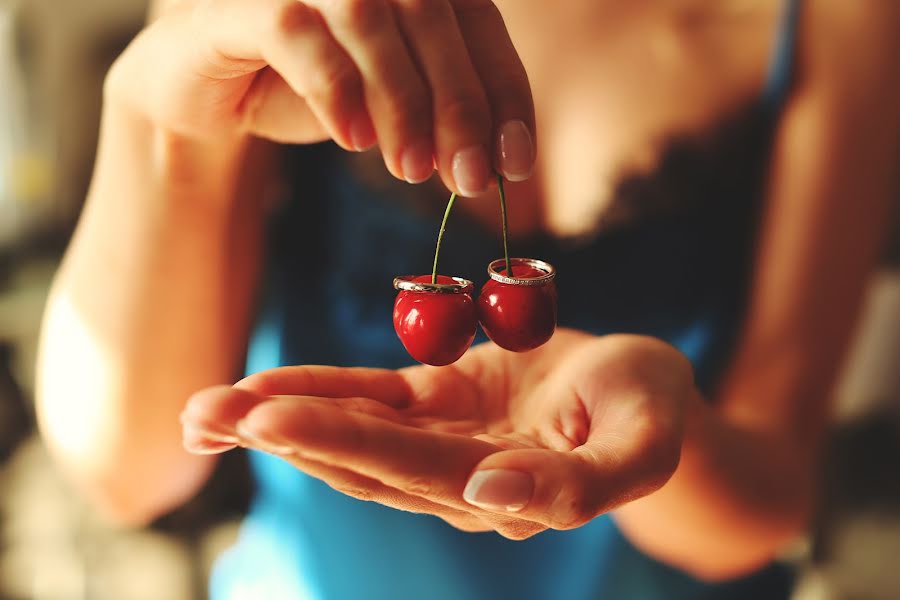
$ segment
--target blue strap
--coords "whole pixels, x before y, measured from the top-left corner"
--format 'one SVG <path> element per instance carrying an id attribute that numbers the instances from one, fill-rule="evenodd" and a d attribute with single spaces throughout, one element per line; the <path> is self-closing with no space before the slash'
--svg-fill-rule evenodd
<path id="1" fill-rule="evenodd" d="M 786 0 L 781 17 L 771 59 L 769 64 L 767 78 L 763 92 L 762 98 L 765 108 L 773 114 L 778 114 L 788 94 L 792 80 L 798 24 L 800 9 L 800 0 Z"/>

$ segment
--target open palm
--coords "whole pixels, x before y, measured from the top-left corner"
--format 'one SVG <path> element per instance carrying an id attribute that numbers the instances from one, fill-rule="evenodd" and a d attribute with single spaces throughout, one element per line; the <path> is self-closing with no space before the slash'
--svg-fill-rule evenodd
<path id="1" fill-rule="evenodd" d="M 437 515 L 463 531 L 495 530 L 515 540 L 528 537 L 547 528 L 566 529 L 580 526 L 599 514 L 660 487 L 674 471 L 679 458 L 684 408 L 696 396 L 689 364 L 676 350 L 654 339 L 636 336 L 597 337 L 561 329 L 547 345 L 527 354 L 511 354 L 489 343 L 473 349 L 454 365 L 441 368 L 418 366 L 397 371 L 313 366 L 284 367 L 255 374 L 232 387 L 214 387 L 194 395 L 183 414 L 185 447 L 195 452 L 219 452 L 241 445 L 279 454 L 299 469 L 349 495 L 404 510 Z"/>

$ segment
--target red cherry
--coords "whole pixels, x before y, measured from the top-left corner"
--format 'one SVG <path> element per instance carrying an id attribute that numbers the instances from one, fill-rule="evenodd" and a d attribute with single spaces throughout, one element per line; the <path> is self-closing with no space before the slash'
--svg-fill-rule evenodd
<path id="1" fill-rule="evenodd" d="M 431 275 L 424 275 L 415 277 L 397 277 L 394 286 L 400 289 L 394 305 L 393 318 L 395 331 L 409 354 L 419 362 L 435 366 L 449 365 L 459 359 L 471 345 L 476 332 L 477 312 L 471 295 L 474 288 L 471 282 L 438 275 L 438 285 L 431 289 Z M 411 284 L 420 284 L 417 291 L 409 290 Z"/>
<path id="2" fill-rule="evenodd" d="M 496 270 L 505 264 L 501 258 L 488 266 L 491 277 L 482 289 L 478 301 L 478 313 L 481 326 L 489 338 L 500 347 L 515 352 L 525 352 L 541 346 L 551 338 L 556 328 L 557 316 L 557 292 L 553 277 L 555 273 L 553 267 L 543 262 L 530 259 L 510 259 L 514 281 L 497 281 L 495 275 L 505 278 L 506 269 Z"/>

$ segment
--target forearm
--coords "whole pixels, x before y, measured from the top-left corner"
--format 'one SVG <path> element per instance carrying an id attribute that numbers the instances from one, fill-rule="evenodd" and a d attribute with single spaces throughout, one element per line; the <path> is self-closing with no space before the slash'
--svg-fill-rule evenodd
<path id="1" fill-rule="evenodd" d="M 697 400 L 684 445 L 681 464 L 669 483 L 653 495 L 622 508 L 617 518 L 631 539 L 650 554 L 704 577 L 719 578 L 742 574 L 772 559 L 790 539 L 803 532 L 814 506 L 819 455 L 829 420 L 832 390 L 852 334 L 866 286 L 885 234 L 892 200 L 897 197 L 896 161 L 900 124 L 896 109 L 900 92 L 896 79 L 883 77 L 895 70 L 897 8 L 892 4 L 832 4 L 827 9 L 812 3 L 803 12 L 811 46 L 799 55 L 797 86 L 783 113 L 774 144 L 765 207 L 762 214 L 746 320 L 734 358 L 719 387 L 714 408 Z M 868 32 L 865 45 L 852 43 L 863 29 Z"/>
<path id="2" fill-rule="evenodd" d="M 766 433 L 729 422 L 698 396 L 690 409 L 680 463 L 674 475 L 664 487 L 649 496 L 623 506 L 615 512 L 615 518 L 625 534 L 634 544 L 653 557 L 705 579 L 718 580 L 743 575 L 768 563 L 806 528 L 813 506 L 818 442 L 793 438 L 786 434 Z"/>
<path id="3" fill-rule="evenodd" d="M 42 336 L 37 397 L 40 427 L 52 450 L 72 478 L 105 510 L 127 521 L 146 521 L 187 498 L 203 483 L 212 465 L 209 458 L 190 456 L 181 449 L 178 415 L 190 393 L 204 386 L 232 380 L 237 371 L 246 334 L 259 227 L 253 222 L 258 212 L 234 202 L 243 143 L 204 148 L 160 134 L 146 122 L 110 102 L 105 113 L 95 175 L 82 217 L 59 271 L 48 302 Z"/>

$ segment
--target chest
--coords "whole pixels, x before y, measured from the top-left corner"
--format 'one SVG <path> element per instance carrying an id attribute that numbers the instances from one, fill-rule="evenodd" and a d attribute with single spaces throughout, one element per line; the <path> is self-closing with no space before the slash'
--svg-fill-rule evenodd
<path id="1" fill-rule="evenodd" d="M 762 89 L 778 17 L 778 2 L 736 3 L 682 2 L 680 10 L 668 12 L 659 8 L 667 3 L 567 0 L 563 2 L 528 2 L 501 0 L 497 2 L 528 73 L 535 99 L 539 156 L 534 179 L 515 186 L 511 192 L 521 207 L 513 225 L 521 231 L 540 229 L 561 236 L 580 235 L 608 209 L 617 183 L 624 176 L 653 172 L 671 139 L 685 135 L 701 135 L 733 112 L 755 99 Z M 489 210 L 479 218 L 492 220 Z"/>
<path id="2" fill-rule="evenodd" d="M 544 233 L 558 237 L 587 236 L 610 209 L 618 184 L 626 177 L 653 174 L 673 139 L 707 134 L 733 113 L 755 101 L 763 88 L 781 10 L 780 0 L 748 1 L 743 0 L 660 2 L 609 0 L 575 0 L 545 1 L 495 0 L 528 74 L 536 108 L 537 159 L 534 176 L 526 182 L 507 184 L 511 200 L 510 231 L 515 238 Z M 456 209 L 494 232 L 500 227 L 493 189 L 485 194 L 485 201 L 462 201 Z M 436 176 L 429 184 L 405 190 L 395 185 L 396 193 L 421 195 L 421 201 L 442 208 L 448 194 Z M 374 167 L 366 170 L 383 172 L 378 156 L 369 156 Z"/>

